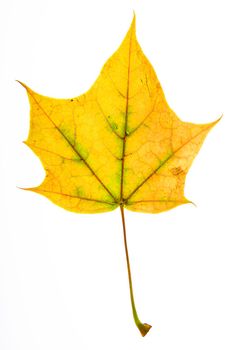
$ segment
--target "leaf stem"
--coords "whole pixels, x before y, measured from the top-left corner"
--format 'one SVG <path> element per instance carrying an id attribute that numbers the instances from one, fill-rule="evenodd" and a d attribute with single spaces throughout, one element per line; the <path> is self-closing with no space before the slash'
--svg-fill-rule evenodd
<path id="1" fill-rule="evenodd" d="M 129 258 L 127 242 L 126 233 L 126 228 L 125 221 L 124 210 L 123 205 L 120 205 L 120 208 L 122 220 L 123 230 L 124 242 L 126 258 L 128 274 L 129 283 L 130 295 L 133 316 L 135 323 L 139 330 L 142 336 L 144 336 L 147 334 L 151 327 L 151 325 L 144 323 L 144 324 L 140 321 L 136 310 L 134 298 L 132 282 L 131 271 Z"/>

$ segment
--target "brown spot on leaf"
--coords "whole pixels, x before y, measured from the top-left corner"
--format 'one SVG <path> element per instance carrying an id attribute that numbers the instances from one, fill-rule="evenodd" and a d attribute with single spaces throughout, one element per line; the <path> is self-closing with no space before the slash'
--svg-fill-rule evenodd
<path id="1" fill-rule="evenodd" d="M 185 172 L 183 170 L 179 165 L 179 167 L 175 167 L 170 170 L 173 175 L 177 176 Z"/>

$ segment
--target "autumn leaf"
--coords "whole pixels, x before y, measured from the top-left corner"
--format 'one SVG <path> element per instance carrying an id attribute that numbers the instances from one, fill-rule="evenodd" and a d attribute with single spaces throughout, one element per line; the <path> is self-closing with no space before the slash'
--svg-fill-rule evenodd
<path id="1" fill-rule="evenodd" d="M 120 207 L 122 220 L 132 308 L 135 323 L 143 336 L 148 332 L 151 326 L 140 321 L 135 307 L 125 228 L 124 208 L 137 212 L 159 213 L 190 202 L 184 195 L 184 186 L 186 175 L 207 134 L 217 122 L 206 124 L 194 124 L 181 121 L 167 104 L 163 91 L 153 68 L 143 53 L 136 39 L 135 17 L 124 40 L 119 48 L 105 64 L 98 78 L 90 89 L 84 94 L 78 97 L 69 99 L 58 99 L 42 96 L 21 83 L 26 88 L 31 106 L 30 132 L 26 143 L 40 159 L 46 171 L 46 177 L 38 187 L 28 189 L 45 196 L 56 204 L 68 210 L 79 213 L 98 213 L 110 211 Z"/>

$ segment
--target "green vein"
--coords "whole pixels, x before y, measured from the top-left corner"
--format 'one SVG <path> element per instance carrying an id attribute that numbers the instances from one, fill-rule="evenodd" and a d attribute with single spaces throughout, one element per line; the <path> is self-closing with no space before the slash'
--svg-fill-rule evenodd
<path id="1" fill-rule="evenodd" d="M 64 193 L 60 192 L 51 191 L 45 190 L 39 190 L 35 188 L 31 190 L 35 192 L 40 192 L 40 193 L 44 192 L 45 193 L 49 193 L 64 196 L 81 200 L 90 201 L 100 203 L 111 205 L 117 205 L 117 202 L 109 202 L 97 199 L 89 198 L 81 196 L 77 196 Z"/>
<path id="2" fill-rule="evenodd" d="M 123 196 L 124 178 L 124 170 L 125 158 L 126 138 L 128 136 L 127 133 L 128 115 L 129 103 L 129 95 L 130 75 L 130 71 L 131 55 L 132 41 L 133 29 L 132 29 L 130 37 L 129 49 L 128 62 L 127 82 L 126 98 L 126 102 L 125 121 L 124 132 L 123 143 L 122 156 L 121 173 L 121 177 L 120 196 L 120 201 L 122 204 L 123 200 Z"/>
<path id="3" fill-rule="evenodd" d="M 55 123 L 49 116 L 47 113 L 42 107 L 34 96 L 31 92 L 26 86 L 21 83 L 26 89 L 35 102 L 42 111 L 44 114 L 48 119 L 51 122 L 61 135 L 66 141 L 72 149 L 77 155 L 84 163 L 95 177 L 97 180 L 103 187 L 107 192 L 114 200 L 116 203 L 117 201 L 115 197 L 102 181 L 88 163 L 82 156 L 80 153 L 69 140 Z"/>

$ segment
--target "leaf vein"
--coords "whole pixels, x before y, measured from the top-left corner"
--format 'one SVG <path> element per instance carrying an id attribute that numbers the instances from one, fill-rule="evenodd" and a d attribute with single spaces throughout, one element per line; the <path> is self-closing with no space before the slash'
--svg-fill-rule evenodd
<path id="1" fill-rule="evenodd" d="M 75 152 L 88 168 L 92 173 L 98 181 L 108 193 L 114 200 L 116 202 L 117 202 L 116 198 L 97 175 L 88 163 L 82 156 L 80 153 L 69 140 L 50 117 L 48 114 L 42 107 L 34 96 L 31 91 L 27 89 L 28 92 L 40 109 L 41 109 L 44 114 L 48 119 L 54 126 L 70 146 L 74 152 Z"/>
<path id="2" fill-rule="evenodd" d="M 77 196 L 64 193 L 60 192 L 50 191 L 46 190 L 34 189 L 35 192 L 40 192 L 49 193 L 65 196 L 78 199 L 81 200 L 91 201 L 101 203 L 112 205 L 114 205 L 118 203 L 116 202 L 110 202 L 97 199 L 89 198 L 81 196 Z"/>
<path id="3" fill-rule="evenodd" d="M 197 137 L 202 133 L 206 131 L 211 128 L 211 125 L 204 129 L 202 129 L 202 130 L 187 141 L 184 143 L 174 151 L 172 152 L 170 156 L 169 156 L 155 169 L 133 190 L 127 198 L 125 198 L 125 202 L 129 200 L 145 183 L 163 167 L 178 151 L 184 147 L 190 142 Z"/>

